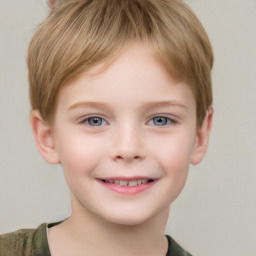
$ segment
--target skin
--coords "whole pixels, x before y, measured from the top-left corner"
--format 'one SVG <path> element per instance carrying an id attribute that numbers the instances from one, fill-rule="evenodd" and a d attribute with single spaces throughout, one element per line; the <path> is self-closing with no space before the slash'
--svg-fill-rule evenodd
<path id="1" fill-rule="evenodd" d="M 207 149 L 213 112 L 212 108 L 208 111 L 203 124 L 199 129 L 196 125 L 196 106 L 194 97 L 188 85 L 172 75 L 166 69 L 157 59 L 151 48 L 145 45 L 133 44 L 109 67 L 103 73 L 97 74 L 97 67 L 89 73 L 85 74 L 59 92 L 54 123 L 50 124 L 44 122 L 37 110 L 31 111 L 31 123 L 36 143 L 39 151 L 46 161 L 53 164 L 61 163 L 66 180 L 71 192 L 72 214 L 67 220 L 49 230 L 49 244 L 53 256 L 64 255 L 86 255 L 109 255 L 114 256 L 125 255 L 166 255 L 168 245 L 164 235 L 170 205 L 180 193 L 185 184 L 190 164 L 197 164 L 202 160 Z M 102 180 L 109 179 L 132 180 L 141 178 L 152 179 L 154 184 L 140 193 L 121 193 L 109 189 Z"/>

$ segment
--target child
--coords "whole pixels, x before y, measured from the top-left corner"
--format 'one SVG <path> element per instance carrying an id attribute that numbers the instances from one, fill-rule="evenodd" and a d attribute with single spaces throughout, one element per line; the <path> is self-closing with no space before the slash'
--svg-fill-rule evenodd
<path id="1" fill-rule="evenodd" d="M 28 61 L 31 103 L 32 107 L 30 118 L 35 141 L 40 154 L 50 164 L 61 164 L 71 195 L 72 214 L 69 218 L 58 223 L 43 224 L 34 230 L 23 230 L 0 236 L 0 256 L 14 255 L 57 256 L 107 255 L 116 256 L 137 256 L 190 255 L 169 236 L 164 235 L 170 205 L 177 197 L 185 184 L 190 164 L 198 164 L 203 158 L 207 149 L 213 113 L 212 107 L 211 72 L 213 57 L 210 42 L 201 24 L 189 8 L 181 0 L 66 0 L 42 23 L 31 41 L 28 53 Z"/>

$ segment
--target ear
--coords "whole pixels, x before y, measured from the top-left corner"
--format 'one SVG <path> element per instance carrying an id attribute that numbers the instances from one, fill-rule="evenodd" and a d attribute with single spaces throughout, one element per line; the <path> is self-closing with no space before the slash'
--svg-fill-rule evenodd
<path id="1" fill-rule="evenodd" d="M 48 163 L 52 164 L 56 164 L 60 163 L 60 162 L 57 150 L 56 152 L 54 133 L 53 132 L 52 126 L 43 120 L 39 111 L 37 110 L 32 110 L 30 114 L 30 122 L 32 129 L 36 145 L 38 150 L 40 154 Z"/>
<path id="2" fill-rule="evenodd" d="M 196 136 L 196 140 L 192 156 L 191 160 L 191 164 L 195 165 L 200 163 L 202 161 L 205 154 L 207 150 L 209 142 L 209 138 L 212 125 L 213 114 L 214 112 L 213 108 L 211 108 L 208 110 L 202 125 L 200 128 L 198 128 Z"/>

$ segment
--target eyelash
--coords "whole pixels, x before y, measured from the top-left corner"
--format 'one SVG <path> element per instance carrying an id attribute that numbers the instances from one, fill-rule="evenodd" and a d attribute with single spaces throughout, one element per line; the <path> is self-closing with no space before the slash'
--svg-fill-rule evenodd
<path id="1" fill-rule="evenodd" d="M 89 117 L 88 117 L 82 120 L 81 122 L 82 124 L 86 124 L 87 126 L 96 127 L 102 126 L 107 124 L 108 123 L 104 120 L 105 119 L 99 116 L 91 116 Z M 93 125 L 89 122 L 92 121 L 97 121 L 95 120 L 100 120 L 100 122 L 101 120 L 100 125 Z M 102 124 L 103 123 L 105 124 Z"/>
<path id="2" fill-rule="evenodd" d="M 160 116 L 155 116 L 151 118 L 148 122 L 149 125 L 160 127 L 164 127 L 168 126 L 172 124 L 175 124 L 176 122 L 175 120 L 170 118 L 166 116 L 158 115 Z M 159 119 L 164 119 L 164 121 L 165 121 L 163 125 L 158 125 L 154 122 L 158 119 L 159 122 L 161 120 Z"/>
<path id="3" fill-rule="evenodd" d="M 153 117 L 146 123 L 150 125 L 150 126 L 163 127 L 169 126 L 169 125 L 177 123 L 174 119 L 164 116 L 158 115 Z M 98 127 L 103 126 L 108 124 L 107 121 L 103 120 L 105 119 L 99 116 L 91 116 L 86 118 L 81 121 L 82 124 L 86 124 L 88 126 L 94 127 Z M 157 118 L 159 122 L 161 118 L 165 122 L 161 125 L 158 125 L 155 123 L 157 120 Z M 100 121 L 100 124 L 98 125 L 97 126 L 97 121 Z M 94 123 L 94 124 L 92 123 L 93 121 Z M 96 125 L 94 125 L 95 123 Z"/>

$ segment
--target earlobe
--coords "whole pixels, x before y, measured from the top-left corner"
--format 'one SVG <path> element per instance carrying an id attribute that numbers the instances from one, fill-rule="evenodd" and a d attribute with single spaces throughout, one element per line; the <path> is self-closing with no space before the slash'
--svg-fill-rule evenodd
<path id="1" fill-rule="evenodd" d="M 52 130 L 52 126 L 45 122 L 41 116 L 40 112 L 37 110 L 32 110 L 30 114 L 30 122 L 32 129 L 36 145 L 38 150 L 40 154 L 48 163 L 52 164 L 56 164 L 60 163 L 58 152 L 56 151 L 54 135 Z"/>
<path id="2" fill-rule="evenodd" d="M 209 142 L 209 138 L 212 125 L 212 120 L 214 111 L 213 108 L 211 108 L 208 110 L 203 123 L 201 127 L 199 128 L 197 132 L 195 145 L 194 148 L 191 160 L 191 164 L 195 165 L 200 163 L 202 161 L 205 154 L 207 150 Z"/>

